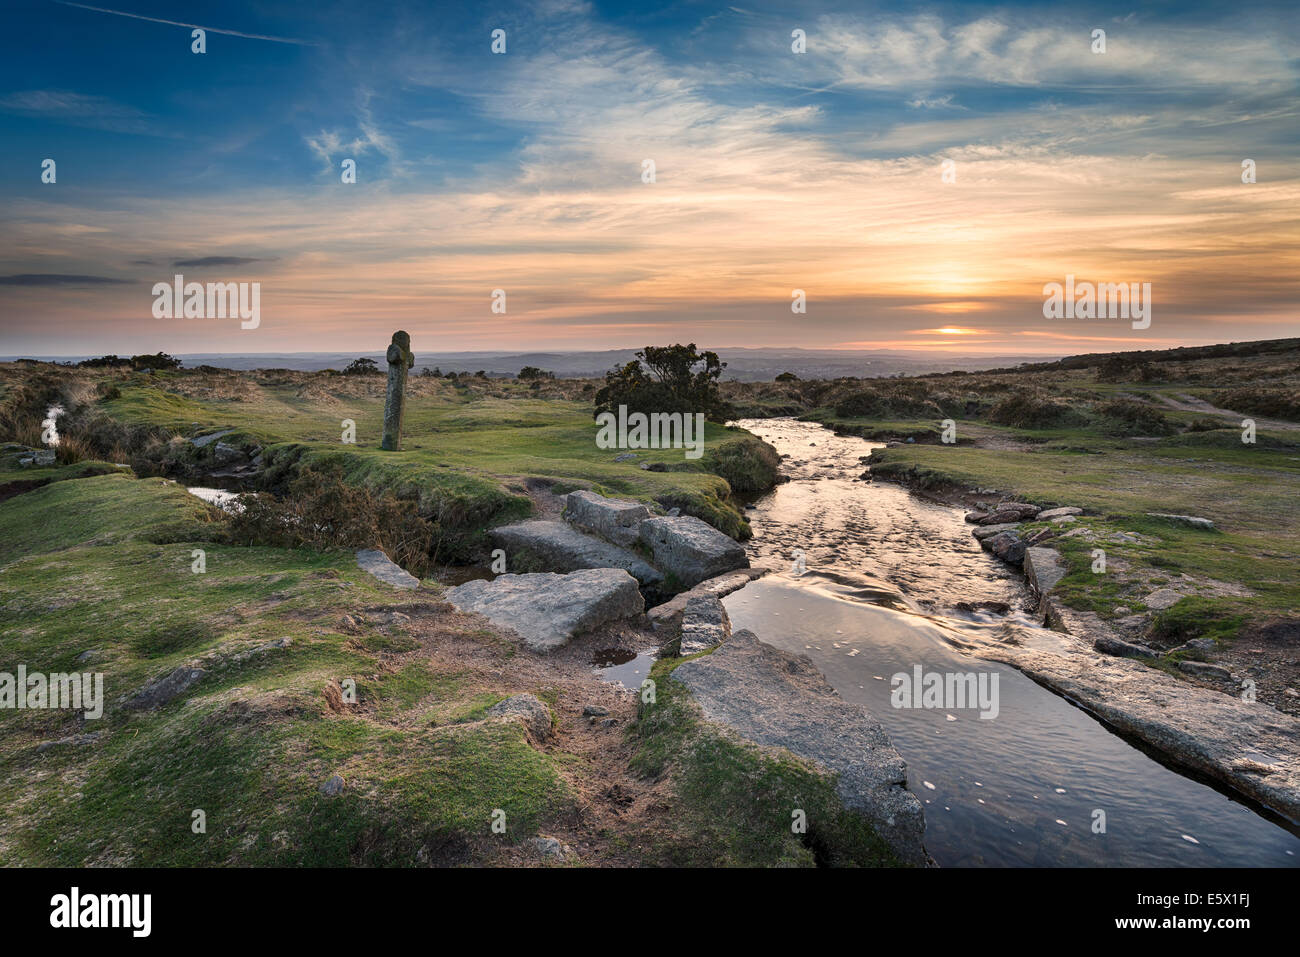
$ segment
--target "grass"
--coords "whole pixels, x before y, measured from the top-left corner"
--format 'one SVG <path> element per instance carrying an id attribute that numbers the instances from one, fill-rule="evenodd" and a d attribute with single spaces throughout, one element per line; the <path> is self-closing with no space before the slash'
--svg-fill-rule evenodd
<path id="1" fill-rule="evenodd" d="M 496 685 L 433 652 L 399 619 L 379 630 L 373 623 L 404 607 L 428 621 L 430 592 L 393 592 L 360 572 L 351 553 L 231 546 L 214 540 L 224 517 L 171 483 L 116 473 L 50 485 L 0 502 L 2 658 L 35 671 L 92 671 L 104 674 L 105 715 L 84 722 L 65 710 L 0 710 L 0 858 L 20 866 L 412 866 L 490 863 L 526 837 L 570 822 L 578 812 L 577 783 L 593 772 L 588 760 L 534 746 L 518 723 L 483 720 L 490 706 L 520 689 L 507 679 Z M 666 828 L 637 824 L 604 837 L 622 858 L 648 864 L 737 865 L 891 864 L 895 861 L 864 819 L 841 808 L 833 779 L 793 756 L 740 743 L 703 724 L 665 662 L 656 673 L 660 702 L 635 724 L 636 772 L 671 782 Z M 156 711 L 128 710 L 123 702 L 150 681 L 181 666 L 203 668 L 203 679 Z M 460 637 L 481 643 L 495 662 L 508 661 L 517 649 L 497 632 L 469 629 Z M 356 681 L 359 707 L 334 708 L 330 692 L 347 676 Z M 326 798 L 319 785 L 335 773 L 347 782 L 340 796 Z M 810 834 L 791 834 L 790 810 L 807 811 Z M 193 572 L 193 550 L 205 551 L 206 573 Z M 558 691 L 536 687 L 536 694 L 555 708 Z M 504 836 L 490 830 L 500 812 L 508 825 Z M 346 625 L 344 614 L 371 622 L 363 628 Z"/>
<path id="2" fill-rule="evenodd" d="M 484 529 L 530 513 L 529 488 L 539 484 L 567 490 L 581 488 L 682 509 L 741 539 L 750 529 L 731 499 L 730 477 L 740 490 L 770 486 L 775 477 L 775 461 L 748 433 L 711 423 L 705 427 L 705 458 L 685 461 L 681 449 L 641 450 L 633 461 L 614 462 L 621 450 L 599 450 L 590 402 L 565 396 L 533 397 L 532 390 L 517 385 L 483 381 L 462 385 L 415 376 L 410 382 L 402 452 L 381 452 L 383 377 L 335 377 L 314 373 L 251 373 L 239 386 L 220 386 L 228 377 L 175 372 L 119 384 L 115 398 L 99 402 L 100 409 L 118 423 L 143 428 L 165 428 L 178 435 L 206 434 L 219 429 L 235 429 L 220 441 L 237 447 L 265 449 L 267 485 L 278 488 L 303 466 L 339 465 L 349 480 L 417 501 L 420 512 L 444 529 L 444 556 L 467 561 L 485 545 Z M 164 466 L 174 472 L 201 465 L 215 453 L 215 443 L 201 450 L 174 442 L 167 450 Z M 344 420 L 355 422 L 356 444 L 343 443 Z"/>
<path id="3" fill-rule="evenodd" d="M 68 711 L 4 709 L 0 719 L 0 855 L 11 865 L 421 865 L 481 859 L 495 808 L 507 812 L 509 841 L 518 841 L 572 806 L 572 795 L 551 757 L 531 747 L 518 724 L 473 721 L 510 689 L 493 694 L 461 687 L 458 675 L 421 659 L 394 666 L 392 656 L 414 646 L 399 633 L 358 638 L 336 630 L 342 614 L 373 603 L 400 608 L 407 599 L 379 586 L 357 568 L 351 554 L 223 546 L 204 539 L 215 520 L 203 504 L 168 482 L 116 474 L 53 484 L 0 503 L 4 571 L 0 578 L 0 647 L 9 666 L 21 662 L 31 671 L 97 671 L 105 675 L 105 716 L 81 723 Z M 127 711 L 121 701 L 153 678 L 194 662 L 207 672 L 196 686 L 155 712 Z M 326 705 L 325 686 L 349 674 L 357 677 L 361 712 L 337 714 Z M 317 786 L 335 772 L 349 782 L 342 796 L 324 799 Z M 36 745 L 99 731 L 93 744 Z M 191 571 L 193 548 L 206 550 L 206 574 Z M 195 808 L 205 812 L 208 832 L 196 835 L 191 827 Z M 289 645 L 258 651 L 287 637 Z"/>

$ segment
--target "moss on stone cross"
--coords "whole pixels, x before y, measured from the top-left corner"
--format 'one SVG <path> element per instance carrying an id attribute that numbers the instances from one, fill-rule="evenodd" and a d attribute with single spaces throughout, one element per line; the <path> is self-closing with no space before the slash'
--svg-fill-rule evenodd
<path id="1" fill-rule="evenodd" d="M 388 376 L 381 448 L 385 450 L 401 450 L 401 435 L 405 405 L 405 388 L 408 370 L 413 366 L 414 358 L 410 348 L 410 336 L 404 331 L 398 331 L 393 334 L 391 343 L 387 350 Z"/>

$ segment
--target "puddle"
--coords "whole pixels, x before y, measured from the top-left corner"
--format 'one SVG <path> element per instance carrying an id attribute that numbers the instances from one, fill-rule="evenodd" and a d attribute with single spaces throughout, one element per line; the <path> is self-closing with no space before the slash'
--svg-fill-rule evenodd
<path id="1" fill-rule="evenodd" d="M 637 690 L 649 675 L 650 670 L 656 659 L 656 653 L 652 651 L 638 652 L 620 649 L 600 649 L 593 654 L 591 663 L 601 678 L 607 681 L 618 683 L 631 690 Z"/>

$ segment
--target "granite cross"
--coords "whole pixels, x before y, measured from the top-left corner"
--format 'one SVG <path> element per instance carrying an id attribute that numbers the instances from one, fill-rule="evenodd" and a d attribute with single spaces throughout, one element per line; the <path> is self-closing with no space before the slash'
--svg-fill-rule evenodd
<path id="1" fill-rule="evenodd" d="M 410 348 L 410 336 L 404 331 L 394 332 L 386 356 L 388 367 L 387 388 L 381 448 L 385 450 L 401 450 L 401 433 L 404 415 L 407 370 L 413 366 L 414 358 Z"/>

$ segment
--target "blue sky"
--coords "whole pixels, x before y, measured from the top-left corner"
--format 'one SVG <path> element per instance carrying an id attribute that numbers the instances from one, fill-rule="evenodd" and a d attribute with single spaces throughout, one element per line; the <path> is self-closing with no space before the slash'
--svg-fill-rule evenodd
<path id="1" fill-rule="evenodd" d="M 367 348 L 400 325 L 438 348 L 607 348 L 690 339 L 704 344 L 1066 352 L 1294 335 L 1300 258 L 1297 94 L 1300 48 L 1294 5 L 930 4 L 609 4 L 550 0 L 529 4 L 133 3 L 79 4 L 46 1 L 8 4 L 0 47 L 0 354 Z M 1041 286 L 1071 274 L 1101 282 L 1152 281 L 1156 306 L 1153 327 L 1043 319 Z M 219 322 L 153 319 L 150 286 L 178 272 L 198 281 L 261 281 L 264 322 L 254 331 Z M 206 27 L 206 54 L 192 54 L 189 26 Z M 506 316 L 489 311 L 494 288 L 509 292 Z M 1258 183 L 1240 183 L 1242 159 L 1258 162 Z M 794 288 L 807 291 L 808 313 L 789 312 Z M 57 183 L 40 182 L 42 159 L 57 160 Z M 340 182 L 340 162 L 355 159 L 357 183 Z M 491 30 L 506 30 L 506 54 L 491 53 Z M 1092 30 L 1106 30 L 1107 53 L 1092 53 Z M 794 28 L 807 32 L 807 53 L 791 52 Z M 645 158 L 656 161 L 656 183 L 641 182 Z M 956 183 L 940 180 L 944 160 L 954 163 Z"/>

